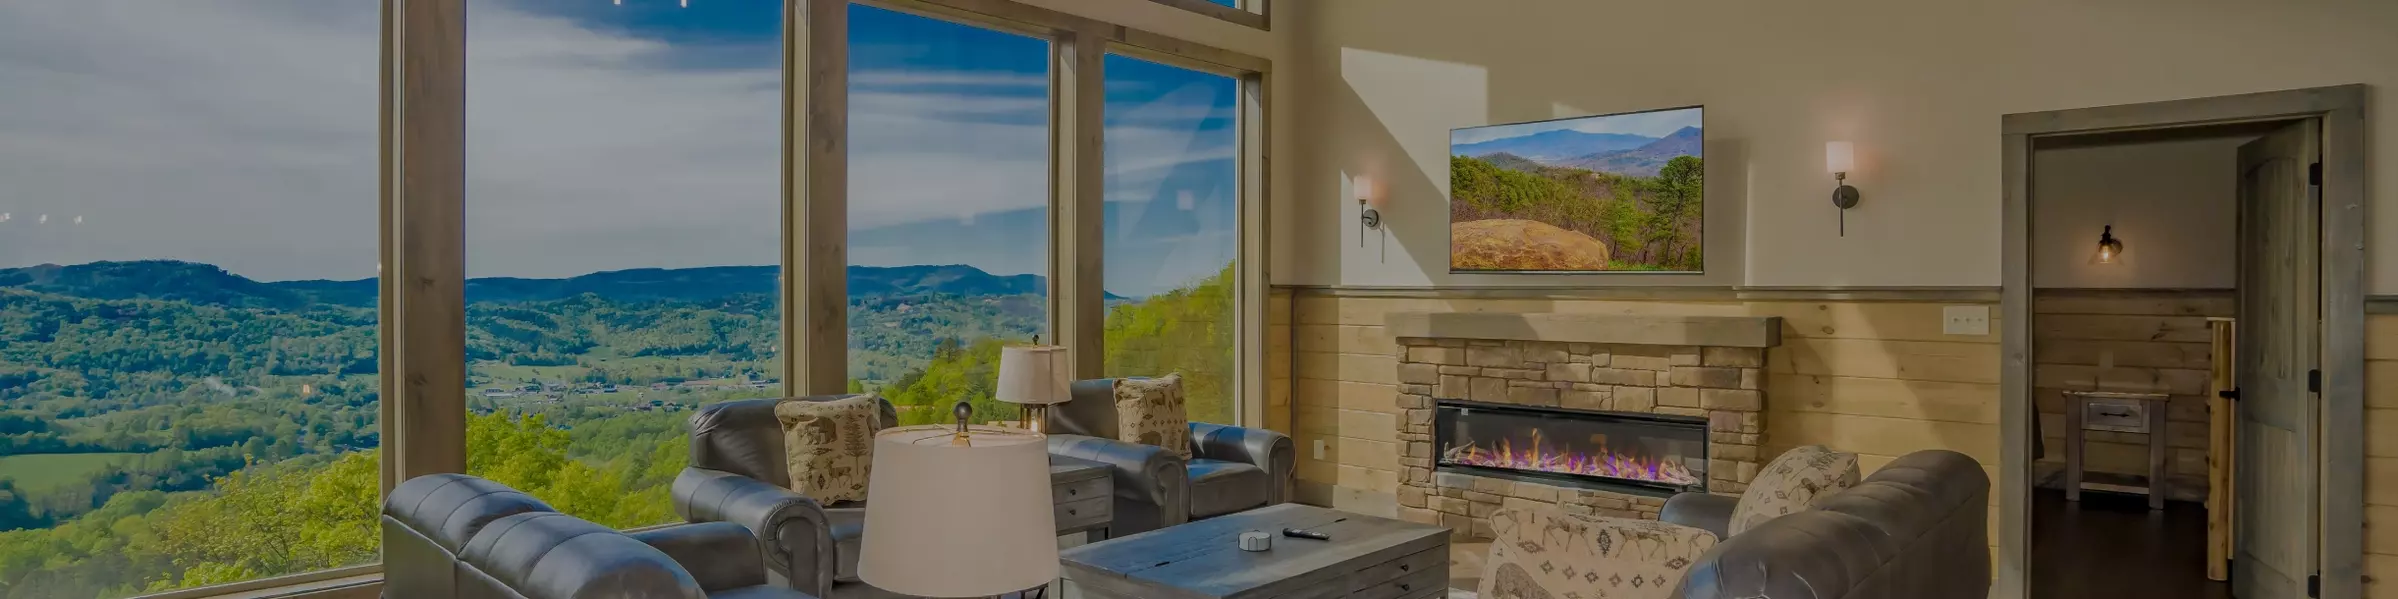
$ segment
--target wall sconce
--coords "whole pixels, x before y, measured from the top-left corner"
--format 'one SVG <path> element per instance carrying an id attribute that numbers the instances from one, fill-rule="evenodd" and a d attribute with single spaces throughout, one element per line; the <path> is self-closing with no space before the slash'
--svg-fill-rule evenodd
<path id="1" fill-rule="evenodd" d="M 1837 186 L 1832 195 L 1833 204 L 1840 209 L 1840 235 L 1845 237 L 1845 211 L 1858 205 L 1861 195 L 1856 188 L 1845 183 L 1846 173 L 1855 167 L 1853 143 L 1845 141 L 1826 142 L 1826 158 L 1827 170 L 1835 176 Z"/>
<path id="2" fill-rule="evenodd" d="M 1368 229 L 1379 229 L 1381 224 L 1381 216 L 1378 211 L 1369 205 L 1373 196 L 1374 188 L 1372 179 L 1362 176 L 1352 178 L 1353 194 L 1361 209 L 1361 221 L 1360 242 L 1362 248 L 1363 244 L 1364 231 Z"/>
<path id="3" fill-rule="evenodd" d="M 2119 264 L 2121 255 L 2124 251 L 2124 244 L 2111 234 L 2111 225 L 2106 225 L 2097 245 L 2097 249 L 2090 261 L 2094 265 L 2108 265 Z"/>

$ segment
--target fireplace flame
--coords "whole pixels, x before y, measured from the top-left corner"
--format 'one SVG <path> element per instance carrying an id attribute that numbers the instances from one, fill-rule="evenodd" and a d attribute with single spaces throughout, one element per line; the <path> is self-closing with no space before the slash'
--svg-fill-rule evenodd
<path id="1" fill-rule="evenodd" d="M 1495 446 L 1461 445 L 1447 448 L 1443 456 L 1443 462 L 1462 465 L 1615 478 L 1682 486 L 1699 484 L 1699 478 L 1679 462 L 1618 453 L 1604 448 L 1593 452 L 1567 452 L 1542 442 L 1537 428 L 1528 447 L 1516 448 L 1510 440 L 1501 440 Z"/>

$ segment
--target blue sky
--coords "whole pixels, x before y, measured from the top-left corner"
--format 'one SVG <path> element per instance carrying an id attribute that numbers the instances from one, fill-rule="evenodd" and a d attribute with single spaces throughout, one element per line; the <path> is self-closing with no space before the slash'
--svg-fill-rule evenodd
<path id="1" fill-rule="evenodd" d="M 83 0 L 0 4 L 0 101 L 0 181 L 0 266 L 153 258 L 206 261 L 261 280 L 374 277 L 376 11 L 371 3 L 271 0 L 219 3 Z M 469 5 L 468 255 L 470 275 L 552 277 L 625 268 L 774 263 L 779 250 L 780 3 L 746 0 L 623 0 L 472 0 Z M 852 18 L 852 256 L 860 264 L 962 263 L 1003 274 L 1045 271 L 1047 42 L 858 6 Z M 1233 256 L 1234 80 L 1112 56 L 1107 65 L 1109 288 L 1129 296 L 1153 293 L 1213 272 Z"/>
<path id="2" fill-rule="evenodd" d="M 1611 133 L 1630 134 L 1651 137 L 1662 137 L 1685 127 L 1701 127 L 1701 108 L 1678 109 L 1594 117 L 1571 118 L 1528 123 L 1494 125 L 1453 130 L 1451 144 L 1471 144 L 1561 130 L 1573 130 L 1588 133 Z"/>

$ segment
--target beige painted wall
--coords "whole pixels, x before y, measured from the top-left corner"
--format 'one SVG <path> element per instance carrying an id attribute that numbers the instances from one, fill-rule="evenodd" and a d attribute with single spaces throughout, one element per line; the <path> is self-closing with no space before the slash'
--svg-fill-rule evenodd
<path id="1" fill-rule="evenodd" d="M 2179 0 L 1952 2 L 1884 0 L 1661 2 L 1382 0 L 1304 0 L 1278 5 L 1278 22 L 1296 29 L 1284 68 L 1299 70 L 1297 140 L 1294 179 L 1291 264 L 1275 282 L 1317 285 L 1605 285 L 1638 280 L 1611 276 L 1448 275 L 1445 266 L 1445 155 L 1449 128 L 1695 104 L 1708 105 L 1709 269 L 1715 276 L 1666 279 L 1673 282 L 1770 286 L 1995 286 L 1999 283 L 2000 115 L 2352 83 L 2398 85 L 2398 3 L 2375 0 Z M 1860 165 L 1850 179 L 1865 195 L 1838 237 L 1821 148 L 1829 140 L 1855 141 Z M 1359 239 L 1344 173 L 1375 175 L 1389 195 L 1390 235 Z M 2373 237 L 2398 239 L 2398 185 L 2372 185 Z M 2371 247 L 2375 293 L 2398 293 L 2398 243 Z M 2368 145 L 2398 146 L 2398 119 L 2375 117 Z M 2398 174 L 2398 151 L 2369 156 L 2374 174 Z M 2376 93 L 2371 114 L 2398 114 L 2398 98 Z M 1720 226 L 1713 213 L 1746 210 L 1745 220 Z"/>
<path id="2" fill-rule="evenodd" d="M 2042 288 L 2138 288 L 2231 289 L 2236 284 L 2237 149 L 2250 138 L 2219 138 L 2150 143 L 2037 150 L 2033 155 L 2033 285 Z M 2126 249 L 2116 265 L 2094 265 L 2089 262 L 2107 224 Z"/>

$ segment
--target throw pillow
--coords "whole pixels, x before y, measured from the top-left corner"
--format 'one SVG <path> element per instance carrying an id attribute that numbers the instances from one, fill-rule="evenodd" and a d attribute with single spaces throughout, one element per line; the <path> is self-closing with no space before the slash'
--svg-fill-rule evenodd
<path id="1" fill-rule="evenodd" d="M 1808 509 L 1817 499 L 1830 496 L 1858 484 L 1860 477 L 1856 454 L 1838 452 L 1822 446 L 1806 446 L 1789 450 L 1767 465 L 1751 482 L 1734 509 L 1726 531 L 1734 536 L 1774 518 Z"/>
<path id="2" fill-rule="evenodd" d="M 1164 448 L 1186 460 L 1192 456 L 1189 423 L 1184 404 L 1184 393 L 1179 373 L 1160 378 L 1118 378 L 1114 384 L 1114 396 L 1117 415 L 1119 440 Z"/>
<path id="3" fill-rule="evenodd" d="M 876 395 L 866 394 L 825 401 L 787 400 L 776 404 L 774 411 L 782 426 L 786 449 L 786 465 L 794 491 L 825 504 L 866 499 L 872 455 L 873 437 L 883 426 L 879 414 L 880 400 Z"/>
<path id="4" fill-rule="evenodd" d="M 1714 534 L 1702 529 L 1649 520 L 1566 514 L 1550 506 L 1526 509 L 1504 508 L 1489 516 L 1494 537 L 1486 557 L 1477 594 L 1487 599 L 1659 599 L 1670 597 L 1692 564 L 1719 542 Z"/>

